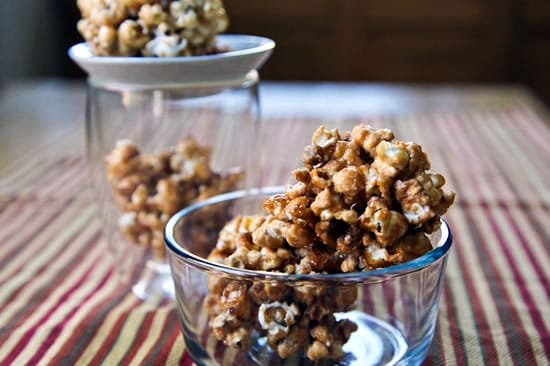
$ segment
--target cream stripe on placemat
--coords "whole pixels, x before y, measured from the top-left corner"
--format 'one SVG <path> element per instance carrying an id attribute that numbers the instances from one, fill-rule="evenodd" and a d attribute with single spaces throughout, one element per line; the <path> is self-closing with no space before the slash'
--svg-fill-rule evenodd
<path id="1" fill-rule="evenodd" d="M 36 209 L 26 206 L 24 215 L 29 219 L 27 221 L 18 223 L 19 225 L 13 227 L 9 225 L 7 234 L 2 244 L 2 256 L 9 257 L 9 261 L 4 261 L 3 270 L 0 274 L 0 282 L 10 277 L 16 269 L 29 264 L 28 259 L 33 259 L 40 250 L 44 249 L 45 243 L 51 240 L 53 236 L 66 235 L 69 234 L 58 234 L 64 227 L 71 226 L 68 222 L 70 218 L 75 217 L 81 208 L 75 205 L 70 205 L 74 200 L 70 198 L 61 203 L 57 202 L 39 202 L 32 200 L 28 203 L 34 203 L 38 208 Z M 89 211 L 89 206 L 83 206 Z M 30 211 L 30 216 L 26 213 Z"/>
<path id="2" fill-rule="evenodd" d="M 458 259 L 457 251 L 462 258 L 462 252 L 469 249 L 464 247 L 460 244 L 466 239 L 454 222 L 459 221 L 461 217 L 456 217 L 457 210 L 449 210 L 449 223 L 454 234 L 454 247 L 449 257 L 449 262 L 447 266 L 447 280 L 444 285 L 449 286 L 454 304 L 449 304 L 456 313 L 459 324 L 451 324 L 444 316 L 439 317 L 441 327 L 450 329 L 452 327 L 462 329 L 473 330 L 477 328 L 470 296 L 468 292 Z M 454 146 L 445 140 L 453 135 L 449 133 L 440 133 L 441 138 L 440 142 L 425 144 L 424 149 L 430 156 L 432 163 L 432 167 L 436 172 L 443 167 L 451 168 L 447 159 L 447 151 Z M 480 360 L 484 358 L 478 333 L 464 344 L 460 344 L 460 339 L 443 338 L 443 343 L 447 347 L 465 347 L 467 351 L 465 355 L 468 364 L 475 364 L 476 360 Z M 436 124 L 442 120 L 446 121 L 446 115 L 438 118 L 426 118 L 424 123 L 429 125 L 422 127 L 412 115 L 403 125 L 403 129 L 408 136 L 420 137 L 425 130 L 437 131 Z M 447 185 L 457 189 L 452 181 L 460 178 L 454 172 L 450 174 L 445 174 L 448 180 Z M 456 363 L 456 352 L 446 355 L 446 363 Z M 464 192 L 462 188 L 458 193 L 457 201 L 462 201 Z M 457 152 L 451 152 L 449 156 L 454 156 Z M 462 348 L 455 351 L 462 352 Z"/>
<path id="3" fill-rule="evenodd" d="M 491 258 L 497 268 L 501 269 L 500 279 L 506 279 L 511 280 L 509 276 L 509 265 L 502 256 L 501 250 L 498 246 L 498 240 L 494 235 L 493 231 L 487 223 L 483 209 L 475 207 L 470 210 L 473 220 L 479 223 L 478 227 L 484 238 L 486 238 L 483 243 L 487 245 L 488 254 Z M 513 330 L 515 332 L 520 329 L 516 329 L 508 320 L 505 324 L 506 328 L 501 326 L 497 328 L 491 321 L 491 333 L 495 342 L 503 348 L 506 343 L 510 341 L 508 332 Z M 504 289 L 508 294 L 508 300 L 501 298 L 496 300 L 500 300 L 501 311 L 495 308 L 495 314 L 501 313 L 502 309 L 503 302 L 509 301 L 513 304 L 517 303 L 513 296 L 517 296 L 517 289 Z M 526 315 L 519 312 L 518 315 L 522 321 L 522 327 L 532 327 L 532 320 L 525 316 Z M 521 340 L 531 343 L 532 348 L 538 341 L 531 338 Z M 505 349 L 506 353 L 502 354 L 508 356 L 512 354 L 509 349 Z M 494 283 L 499 279 L 493 278 L 490 280 Z M 518 344 L 512 344 L 513 347 Z M 520 340 L 516 338 L 516 341 Z"/>
<path id="4" fill-rule="evenodd" d="M 474 189 L 480 189 L 484 186 L 489 186 L 484 184 L 485 182 L 484 175 L 467 174 L 462 175 L 466 178 L 464 184 L 471 184 Z M 458 145 L 463 147 L 462 152 L 467 154 L 476 150 L 471 145 L 468 149 L 466 144 L 476 141 L 472 138 L 468 139 L 464 138 L 458 138 L 457 141 Z M 474 169 L 474 171 L 481 171 L 482 163 L 485 157 L 483 154 L 478 154 L 477 159 L 472 159 L 471 164 L 472 167 L 479 166 L 478 170 Z M 490 232 L 483 230 L 489 226 L 484 224 L 489 222 L 486 220 L 481 220 L 481 217 L 480 217 L 475 220 L 478 227 L 484 232 L 483 237 L 486 238 Z M 502 317 L 506 316 L 507 317 L 511 316 L 513 318 L 516 314 L 513 312 L 504 312 L 505 308 L 499 305 L 498 309 Z M 498 239 L 500 238 L 496 238 L 493 240 L 487 240 L 488 243 L 498 243 L 501 247 L 507 245 L 507 243 Z M 499 191 L 493 189 L 493 194 L 498 198 Z M 484 193 L 478 193 L 480 198 L 488 195 L 485 191 Z M 507 321 L 505 323 L 506 329 L 510 329 Z M 508 267 L 502 267 L 502 265 L 497 265 L 497 268 L 510 268 Z M 514 352 L 516 357 L 520 357 L 520 353 Z M 515 343 L 510 343 L 511 347 L 515 348 Z M 491 278 L 489 281 L 494 283 L 495 279 Z M 495 259 L 494 254 L 489 257 Z M 500 201 L 495 200 L 495 204 Z M 512 336 L 519 340 L 516 336 L 512 335 Z M 506 340 L 510 341 L 506 336 Z M 505 345 L 501 342 L 501 346 Z M 473 210 L 475 210 L 474 206 Z"/>
<path id="5" fill-rule="evenodd" d="M 476 321 L 470 300 L 468 292 L 464 284 L 464 280 L 458 263 L 456 251 L 461 249 L 455 247 L 463 241 L 455 236 L 454 248 L 449 257 L 447 267 L 447 274 L 445 283 L 451 291 L 453 303 L 445 304 L 448 308 L 447 311 L 455 311 L 458 324 L 451 324 L 442 314 L 439 319 L 441 327 L 447 329 L 448 338 L 444 337 L 442 342 L 447 343 L 447 347 L 454 346 L 462 346 L 466 347 L 465 357 L 469 362 L 482 359 L 482 354 L 481 345 L 477 337 L 473 338 L 472 342 L 468 342 L 464 345 L 460 344 L 458 339 L 454 339 L 450 338 L 450 329 L 476 329 Z M 452 230 L 457 230 L 453 224 L 455 220 L 454 219 L 450 222 Z M 455 358 L 445 358 L 450 362 Z M 454 216 L 451 211 L 450 216 Z"/>
<path id="6" fill-rule="evenodd" d="M 116 322 L 127 312 L 138 304 L 139 300 L 134 295 L 130 293 L 124 299 L 117 307 L 115 307 L 103 321 L 97 331 L 96 334 L 90 343 L 83 352 L 81 356 L 76 363 L 78 365 L 89 365 L 91 361 L 99 350 L 105 340 L 109 335 Z"/>
<path id="7" fill-rule="evenodd" d="M 76 234 L 85 227 L 84 224 L 90 222 L 96 210 L 89 206 L 83 208 L 73 205 L 64 210 L 61 215 L 56 217 L 51 225 L 49 225 L 36 236 L 27 242 L 23 250 L 19 251 L 6 267 L 4 267 L 1 274 L 0 281 L 5 280 L 6 276 L 10 276 L 10 284 L 3 285 L 3 290 L 0 299 L 0 304 L 10 292 L 5 289 L 10 289 L 17 288 L 22 281 L 26 280 L 31 276 L 42 266 L 48 263 L 52 263 L 55 267 L 55 261 L 52 260 L 65 243 L 67 239 Z M 26 271 L 20 271 L 23 266 Z M 92 229 L 97 230 L 93 226 Z"/>
<path id="8" fill-rule="evenodd" d="M 30 359 L 36 346 L 42 344 L 57 324 L 66 319 L 75 307 L 80 305 L 82 300 L 86 298 L 97 285 L 92 279 L 97 275 L 105 272 L 108 267 L 108 262 L 99 260 L 89 276 L 90 281 L 85 281 L 77 287 L 75 291 L 65 298 L 65 301 L 61 302 L 58 307 L 49 317 L 47 321 L 37 330 L 29 340 L 26 347 L 22 349 L 18 357 L 14 360 L 14 364 L 24 364 Z M 67 284 L 73 284 L 77 278 L 76 274 L 66 279 Z M 87 269 L 90 263 L 81 263 L 82 269 Z"/>
<path id="9" fill-rule="evenodd" d="M 76 268 L 52 291 L 48 295 L 43 302 L 33 309 L 23 326 L 18 327 L 18 332 L 13 334 L 3 346 L 2 351 L 5 355 L 9 353 L 14 346 L 21 340 L 32 327 L 36 327 L 40 323 L 47 324 L 49 318 L 59 312 L 63 312 L 67 305 L 63 303 L 63 299 L 78 298 L 78 294 L 82 293 L 94 287 L 94 283 L 89 281 L 81 284 L 79 288 L 75 289 L 74 293 L 70 290 L 79 279 L 84 276 L 85 270 L 89 270 L 91 264 L 98 261 L 97 254 L 101 252 L 97 247 L 94 252 L 89 256 L 84 258 L 83 262 Z M 19 308 L 29 302 L 25 300 L 34 294 L 37 290 L 41 288 L 40 283 L 42 279 L 39 277 L 23 289 L 27 295 L 22 294 L 9 304 L 9 307 L 2 312 L 0 322 L 3 323 L 8 320 L 13 313 Z M 77 251 L 68 250 L 61 256 L 57 258 L 61 267 L 64 267 L 65 262 L 73 258 Z M 48 272 L 58 273 L 60 269 L 51 266 L 48 271 L 44 274 L 43 279 L 48 279 Z M 90 230 L 90 235 L 94 235 L 96 231 Z M 97 270 L 102 270 L 100 265 Z M 28 339 L 25 343 L 29 343 Z"/>
<path id="10" fill-rule="evenodd" d="M 90 312 L 100 303 L 108 299 L 119 285 L 118 281 L 115 277 L 111 277 L 104 286 L 99 289 L 91 298 L 80 306 L 75 314 L 66 324 L 63 330 L 50 346 L 41 360 L 46 364 L 52 360 L 56 354 L 65 347 L 67 342 L 74 333 L 78 331 L 82 331 L 82 329 L 79 330 L 79 325 Z M 98 273 L 98 277 L 104 273 Z M 111 263 L 105 261 L 106 265 Z M 109 273 L 106 271 L 103 272 L 105 273 Z"/>
<path id="11" fill-rule="evenodd" d="M 167 365 L 178 365 L 183 356 L 184 355 L 185 347 L 182 336 L 179 336 L 174 343 L 173 346 L 170 351 L 167 360 Z"/>
<path id="12" fill-rule="evenodd" d="M 141 345 L 137 353 L 132 359 L 127 362 L 130 364 L 135 364 L 137 365 L 142 364 L 144 359 L 160 337 L 163 330 L 163 327 L 167 319 L 168 315 L 168 309 L 160 309 L 156 315 L 155 313 L 151 326 L 150 330 L 145 340 Z"/>
<path id="13" fill-rule="evenodd" d="M 439 336 L 441 343 L 441 349 L 444 360 L 455 360 L 456 356 L 454 351 L 450 329 L 449 322 L 441 321 L 448 317 L 448 313 L 452 308 L 452 304 L 448 304 L 443 295 L 442 297 L 441 295 L 439 311 L 438 328 L 440 333 L 435 335 L 435 340 Z M 448 306 L 451 305 L 451 307 Z"/>
<path id="14" fill-rule="evenodd" d="M 140 327 L 144 319 L 148 312 L 152 312 L 155 308 L 155 304 L 143 303 L 131 311 L 125 321 L 123 326 L 118 333 L 116 341 L 112 344 L 108 353 L 103 360 L 104 365 L 110 365 L 119 363 L 132 345 L 140 331 Z"/>

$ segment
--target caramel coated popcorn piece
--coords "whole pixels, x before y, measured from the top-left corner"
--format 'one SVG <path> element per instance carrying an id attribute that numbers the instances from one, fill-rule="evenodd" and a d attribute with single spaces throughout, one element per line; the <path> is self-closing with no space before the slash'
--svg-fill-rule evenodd
<path id="1" fill-rule="evenodd" d="M 289 224 L 283 221 L 277 219 L 273 217 L 268 217 L 258 229 L 253 232 L 252 237 L 253 242 L 261 247 L 278 248 L 282 247 L 284 243 L 286 234 Z"/>
<path id="2" fill-rule="evenodd" d="M 240 268 L 303 275 L 366 271 L 409 261 L 423 255 L 433 248 L 427 235 L 439 229 L 440 218 L 454 201 L 454 193 L 442 190 L 446 180 L 440 175 L 429 173 L 430 164 L 426 153 L 415 143 L 396 140 L 392 131 L 359 124 L 349 133 L 321 127 L 314 132 L 311 143 L 303 149 L 303 166 L 292 172 L 293 181 L 287 185 L 284 193 L 271 196 L 264 201 L 265 216 L 246 216 L 234 218 L 221 232 L 218 244 L 210 256 L 219 261 L 220 251 L 224 254 L 224 264 Z M 302 285 L 298 286 L 280 285 L 272 292 L 265 283 L 254 283 L 248 289 L 249 303 L 257 306 L 257 324 L 249 323 L 248 333 L 257 332 L 267 335 L 267 343 L 283 360 L 302 350 L 310 361 L 319 362 L 340 360 L 344 355 L 343 347 L 357 327 L 354 322 L 344 319 L 337 321 L 334 315 L 355 309 L 358 295 L 358 286 L 338 284 L 327 286 Z M 223 330 L 215 330 L 219 339 L 230 345 L 235 325 L 231 323 Z M 236 223 L 253 220 L 258 224 L 228 235 L 227 228 L 244 228 Z M 222 296 L 217 281 L 215 296 Z"/>
<path id="3" fill-rule="evenodd" d="M 391 262 L 394 264 L 402 263 L 417 258 L 432 249 L 429 239 L 424 233 L 420 232 L 419 233 L 409 234 L 400 239 L 389 248 L 388 248 L 391 253 L 389 257 Z"/>
<path id="4" fill-rule="evenodd" d="M 228 18 L 222 0 L 78 0 L 77 4 L 82 16 L 77 25 L 77 29 L 91 48 L 95 55 L 104 56 L 145 56 L 168 57 L 202 55 L 212 53 L 221 52 L 216 46 L 215 38 L 217 34 L 224 32 L 228 26 Z"/>
<path id="5" fill-rule="evenodd" d="M 374 196 L 368 201 L 366 210 L 361 216 L 361 225 L 365 228 L 373 233 L 376 237 L 378 242 L 383 245 L 387 245 L 392 243 L 403 236 L 408 231 L 408 223 L 404 215 L 394 210 L 389 209 L 385 201 L 378 197 Z"/>
<path id="6" fill-rule="evenodd" d="M 148 29 L 138 22 L 134 20 L 128 19 L 121 23 L 117 31 L 118 41 L 118 53 L 122 56 L 133 56 L 138 54 L 142 48 L 146 46 L 150 39 L 148 32 Z M 116 52 L 112 48 L 109 53 Z"/>
<path id="7" fill-rule="evenodd" d="M 250 333 L 248 324 L 242 322 L 234 315 L 225 313 L 221 313 L 211 320 L 209 324 L 213 332 L 218 339 L 224 339 L 224 342 L 229 346 L 237 348 L 242 348 L 247 347 L 250 342 Z"/>
<path id="8" fill-rule="evenodd" d="M 361 124 L 353 128 L 351 134 L 353 141 L 360 145 L 366 153 L 367 152 L 373 159 L 376 155 L 376 147 L 383 141 L 391 141 L 395 138 L 393 132 L 387 129 L 376 129 L 372 127 Z"/>
<path id="9" fill-rule="evenodd" d="M 336 173 L 333 177 L 334 189 L 337 193 L 341 193 L 348 196 L 355 197 L 364 190 L 365 186 L 365 178 L 361 171 L 356 166 L 351 166 L 342 169 Z"/>
<path id="10" fill-rule="evenodd" d="M 258 321 L 261 328 L 267 331 L 269 337 L 273 340 L 278 340 L 284 337 L 289 333 L 291 326 L 296 323 L 296 317 L 301 314 L 297 305 L 293 303 L 289 304 L 278 302 L 272 302 L 274 303 L 263 304 L 259 307 L 258 314 Z"/>
<path id="11" fill-rule="evenodd" d="M 252 237 L 252 233 L 256 231 L 262 224 L 265 220 L 265 217 L 261 216 L 245 216 L 247 217 L 237 216 L 227 223 L 223 227 L 219 234 L 216 249 L 222 253 L 230 254 L 245 242 L 245 239 Z"/>
<path id="12" fill-rule="evenodd" d="M 405 181 L 398 180 L 395 184 L 396 199 L 400 202 L 405 216 L 410 224 L 418 225 L 443 214 L 454 201 L 454 194 L 443 192 L 441 188 L 445 181 L 441 175 L 435 174 L 427 174 L 423 172 L 412 178 Z"/>

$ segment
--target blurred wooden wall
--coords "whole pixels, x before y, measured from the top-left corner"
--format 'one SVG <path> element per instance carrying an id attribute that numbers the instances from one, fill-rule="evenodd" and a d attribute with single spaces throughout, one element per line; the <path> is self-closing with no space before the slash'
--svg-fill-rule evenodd
<path id="1" fill-rule="evenodd" d="M 276 51 L 263 70 L 262 75 L 264 79 L 397 81 L 420 82 L 527 82 L 550 101 L 550 0 L 339 0 L 224 0 L 231 20 L 230 33 L 249 33 L 272 37 L 277 43 Z"/>
<path id="2" fill-rule="evenodd" d="M 550 103 L 550 0 L 275 0 L 223 0 L 232 21 L 228 32 L 264 35 L 273 38 L 278 43 L 275 52 L 262 71 L 262 79 L 424 82 L 526 82 Z M 19 0 L 2 3 L 1 10 L 7 16 L 19 7 L 21 11 L 31 10 L 34 3 L 40 4 L 46 14 L 36 19 L 42 29 L 48 29 L 52 36 L 36 38 L 42 46 L 31 46 L 42 52 L 40 58 L 55 58 L 48 70 L 42 69 L 27 76 L 84 76 L 66 56 L 67 47 L 82 40 L 75 30 L 78 13 L 75 0 Z M 21 43 L 14 42 L 19 32 L 10 32 L 11 27 L 0 34 L 0 45 Z M 22 53 L 20 59 L 12 61 L 15 71 L 22 70 L 20 61 L 34 59 Z M 14 52 L 10 47 L 0 47 L 1 52 Z M 0 65 L 5 64 L 1 60 L 8 54 L 0 54 Z M 7 75 L 18 75 L 8 70 Z"/>

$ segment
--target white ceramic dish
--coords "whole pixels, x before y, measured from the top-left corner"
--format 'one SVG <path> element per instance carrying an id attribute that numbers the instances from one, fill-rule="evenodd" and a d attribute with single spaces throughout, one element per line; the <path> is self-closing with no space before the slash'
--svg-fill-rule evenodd
<path id="1" fill-rule="evenodd" d="M 217 36 L 217 42 L 220 47 L 227 47 L 230 51 L 213 55 L 182 57 L 118 57 L 94 56 L 85 42 L 74 45 L 67 51 L 70 57 L 97 82 L 111 82 L 131 84 L 155 84 L 204 83 L 225 81 L 229 82 L 243 80 L 250 71 L 259 69 L 271 54 L 275 46 L 275 42 L 269 38 L 247 35 L 237 35 L 223 34 Z"/>

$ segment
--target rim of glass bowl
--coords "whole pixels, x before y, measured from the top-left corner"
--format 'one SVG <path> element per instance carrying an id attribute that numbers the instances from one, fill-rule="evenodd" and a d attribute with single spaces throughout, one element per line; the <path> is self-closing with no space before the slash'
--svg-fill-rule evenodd
<path id="1" fill-rule="evenodd" d="M 185 249 L 177 242 L 174 236 L 175 227 L 183 217 L 205 206 L 246 197 L 251 197 L 261 195 L 265 196 L 284 192 L 284 187 L 280 186 L 272 186 L 274 187 L 257 188 L 246 190 L 235 191 L 214 196 L 195 204 L 189 206 L 175 213 L 166 224 L 164 234 L 166 244 L 170 250 L 185 262 L 205 270 L 225 273 L 233 277 L 246 278 L 257 280 L 261 279 L 272 280 L 283 280 L 287 282 L 309 282 L 313 281 L 334 282 L 379 282 L 391 278 L 405 276 L 411 273 L 419 271 L 443 259 L 448 253 L 452 245 L 453 238 L 447 222 L 442 218 L 440 228 L 441 236 L 436 246 L 426 254 L 407 262 L 369 271 L 326 274 L 290 274 L 279 272 L 271 272 L 237 268 L 212 262 Z"/>

